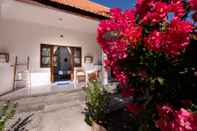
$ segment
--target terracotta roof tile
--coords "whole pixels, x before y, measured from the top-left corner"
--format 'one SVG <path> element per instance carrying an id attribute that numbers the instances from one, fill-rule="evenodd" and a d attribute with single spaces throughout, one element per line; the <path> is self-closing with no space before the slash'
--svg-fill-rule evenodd
<path id="1" fill-rule="evenodd" d="M 109 10 L 109 8 L 96 3 L 92 2 L 88 0 L 49 0 L 55 2 L 56 2 L 61 4 L 70 6 L 83 10 L 93 13 L 104 16 L 108 16 Z"/>

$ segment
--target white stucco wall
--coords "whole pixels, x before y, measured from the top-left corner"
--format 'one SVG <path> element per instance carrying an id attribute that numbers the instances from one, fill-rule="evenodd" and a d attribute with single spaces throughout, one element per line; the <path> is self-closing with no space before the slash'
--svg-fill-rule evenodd
<path id="1" fill-rule="evenodd" d="M 0 93 L 3 93 L 11 90 L 12 89 L 12 85 L 13 71 L 11 67 L 10 68 L 9 64 L 0 64 Z"/>
<path id="2" fill-rule="evenodd" d="M 44 68 L 40 68 L 40 43 L 49 44 L 53 44 L 69 46 L 78 46 L 82 47 L 82 60 L 84 60 L 84 56 L 89 55 L 94 56 L 94 61 L 96 64 L 100 55 L 100 49 L 96 42 L 96 33 L 85 33 L 81 30 L 72 30 L 68 29 L 68 30 L 56 27 L 42 25 L 38 24 L 12 20 L 4 19 L 0 19 L 0 52 L 8 52 L 10 55 L 10 65 L 13 64 L 15 56 L 18 56 L 20 62 L 24 62 L 27 56 L 31 57 L 30 58 L 30 64 L 32 75 L 33 86 L 44 85 L 48 85 L 50 82 L 50 73 L 49 69 Z M 13 75 L 6 75 L 6 72 L 11 73 L 12 72 L 10 67 L 4 68 L 3 73 L 0 72 L 0 85 L 4 80 L 4 86 L 1 85 L 0 88 L 10 88 L 11 86 L 10 77 Z M 59 36 L 61 35 L 65 36 L 62 38 Z M 7 85 L 5 81 L 6 81 L 5 76 L 7 79 Z M 74 24 L 70 26 L 75 26 Z M 0 92 L 1 94 L 1 89 Z"/>

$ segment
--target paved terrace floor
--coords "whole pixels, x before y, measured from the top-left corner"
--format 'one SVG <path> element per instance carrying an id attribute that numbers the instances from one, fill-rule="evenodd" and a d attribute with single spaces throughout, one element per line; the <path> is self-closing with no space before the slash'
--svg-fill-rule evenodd
<path id="1" fill-rule="evenodd" d="M 7 123 L 7 127 L 9 127 L 15 121 L 20 117 L 23 118 L 33 113 L 32 120 L 28 125 L 27 128 L 30 131 L 91 131 L 91 129 L 84 121 L 84 114 L 82 113 L 84 108 L 85 101 L 84 92 L 82 89 L 76 89 L 78 90 L 73 90 L 54 94 L 39 96 L 23 98 L 17 100 L 13 100 L 13 102 L 17 102 L 18 104 L 14 118 Z"/>
<path id="2" fill-rule="evenodd" d="M 17 90 L 14 91 L 7 94 L 1 96 L 0 94 L 0 100 L 7 100 L 19 98 L 33 96 L 39 96 L 43 95 L 52 94 L 63 92 L 70 91 L 68 90 L 73 90 L 85 87 L 87 85 L 83 82 L 77 83 L 71 82 L 69 82 L 66 84 L 56 85 L 58 84 L 54 83 L 50 85 L 41 86 L 37 87 L 24 88 Z"/>

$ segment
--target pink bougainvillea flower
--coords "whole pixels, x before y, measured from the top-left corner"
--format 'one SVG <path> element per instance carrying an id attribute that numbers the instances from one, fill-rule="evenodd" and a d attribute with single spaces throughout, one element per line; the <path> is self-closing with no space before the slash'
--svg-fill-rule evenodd
<path id="1" fill-rule="evenodd" d="M 134 16 L 134 12 L 131 10 L 126 11 L 128 12 L 122 13 L 122 11 L 120 9 L 116 8 L 115 9 L 111 9 L 111 19 L 102 21 L 100 22 L 99 27 L 97 30 L 97 40 L 104 52 L 105 53 L 110 57 L 117 60 L 119 59 L 123 59 L 127 57 L 128 40 L 124 39 L 125 38 L 121 36 L 125 30 L 134 25 L 134 19 L 133 21 Z"/>
<path id="2" fill-rule="evenodd" d="M 127 39 L 128 41 L 129 44 L 130 42 L 131 47 L 135 48 L 135 47 L 137 43 L 141 38 L 142 34 L 142 27 L 140 26 L 135 27 L 133 26 L 128 27 L 130 28 L 125 29 L 123 33 L 122 32 L 123 37 Z"/>
<path id="3" fill-rule="evenodd" d="M 192 24 L 189 22 L 183 20 L 179 20 L 175 19 L 171 22 L 169 29 L 169 31 L 177 31 L 181 32 L 190 33 L 192 32 Z"/>
<path id="4" fill-rule="evenodd" d="M 121 82 L 119 83 L 123 86 L 125 86 L 127 83 L 128 77 L 127 76 L 116 63 L 116 60 L 109 58 L 104 61 L 105 65 L 105 68 L 108 70 L 112 70 L 112 72 L 117 80 Z"/>
<path id="5" fill-rule="evenodd" d="M 112 18 L 117 19 L 121 19 L 122 15 L 122 10 L 119 8 L 112 8 L 111 10 L 110 8 L 110 13 L 112 17 Z"/>
<path id="6" fill-rule="evenodd" d="M 168 9 L 168 5 L 166 3 L 162 2 L 157 2 L 153 4 L 152 5 L 152 9 L 151 9 L 152 11 L 147 13 L 143 19 L 143 22 L 146 23 L 150 22 L 151 23 L 156 23 L 164 21 L 167 19 Z"/>
<path id="7" fill-rule="evenodd" d="M 148 13 L 147 14 L 142 20 L 141 23 L 148 24 L 149 23 L 154 24 L 162 21 L 163 19 L 159 16 L 160 15 L 155 12 L 152 13 L 150 12 Z"/>
<path id="8" fill-rule="evenodd" d="M 129 24 L 133 26 L 135 22 L 135 13 L 136 13 L 134 9 L 130 9 L 126 10 L 123 14 L 124 18 L 126 19 Z"/>
<path id="9" fill-rule="evenodd" d="M 140 23 L 149 24 L 147 23 L 152 23 L 152 24 L 164 21 L 167 19 L 168 9 L 168 5 L 166 3 L 162 2 L 157 2 L 153 3 L 149 8 L 149 12 L 148 10 L 145 15 L 144 14 L 143 18 Z"/>
<path id="10" fill-rule="evenodd" d="M 100 22 L 97 32 L 97 40 L 104 53 L 107 55 L 107 60 L 105 60 L 105 68 L 112 70 L 115 77 L 120 83 L 121 89 L 121 95 L 124 97 L 128 97 L 133 96 L 137 98 L 142 96 L 145 91 L 144 88 L 146 86 L 139 86 L 134 88 L 130 85 L 134 85 L 137 84 L 130 80 L 133 76 L 140 80 L 145 81 L 152 75 L 149 71 L 144 63 L 140 63 L 138 68 L 129 70 L 130 65 L 126 66 L 127 59 L 129 64 L 133 62 L 133 66 L 138 59 L 135 55 L 140 55 L 139 59 L 141 60 L 141 57 L 144 57 L 143 52 L 140 54 L 138 54 L 138 47 L 142 47 L 144 52 L 149 51 L 155 52 L 162 53 L 162 56 L 169 57 L 171 58 L 167 60 L 177 59 L 179 55 L 184 53 L 190 42 L 190 35 L 193 31 L 192 23 L 182 19 L 186 12 L 185 8 L 188 1 L 191 8 L 194 20 L 197 20 L 197 0 L 190 0 L 186 1 L 180 0 L 137 0 L 136 8 L 124 11 L 123 10 L 116 8 L 110 10 L 111 16 L 108 20 L 104 20 Z M 163 131 L 197 131 L 197 115 L 187 110 L 186 110 L 192 102 L 189 100 L 183 100 L 185 101 L 180 101 L 182 108 L 178 109 L 173 107 L 173 105 L 165 104 L 167 105 L 159 105 L 157 108 L 158 114 L 158 118 L 155 122 L 156 127 Z M 127 104 L 127 110 L 137 116 L 139 112 L 145 109 L 144 105 L 137 103 L 132 104 Z M 170 15 L 173 15 L 172 20 Z M 168 15 L 170 19 L 168 22 Z M 131 46 L 133 49 L 129 50 Z M 138 44 L 143 44 L 139 46 Z"/>
<path id="11" fill-rule="evenodd" d="M 137 0 L 136 3 L 136 14 L 140 15 L 139 16 L 139 19 L 143 19 L 147 13 L 148 11 L 149 13 L 150 9 L 152 6 L 154 2 L 154 0 Z"/>
<path id="12" fill-rule="evenodd" d="M 182 0 L 171 0 L 169 5 L 165 2 L 157 1 L 153 0 L 139 0 L 137 6 L 137 13 L 140 14 L 142 21 L 141 19 L 141 23 L 146 23 L 144 24 L 152 23 L 152 24 L 164 21 L 167 19 L 167 15 L 169 12 L 173 12 L 175 14 L 174 18 L 178 19 L 183 17 L 185 14 L 184 4 L 183 4 Z"/>
<path id="13" fill-rule="evenodd" d="M 152 32 L 144 39 L 145 44 L 148 48 L 149 49 L 153 51 L 159 52 L 160 50 L 161 52 L 162 46 L 162 40 L 163 34 L 160 32 L 156 30 Z"/>
<path id="14" fill-rule="evenodd" d="M 114 59 L 118 59 L 116 60 L 121 59 L 123 59 L 127 57 L 127 50 L 128 44 L 122 41 L 115 41 L 111 42 L 108 42 L 112 45 L 109 47 L 107 47 L 109 48 L 103 51 L 110 57 Z"/>
<path id="15" fill-rule="evenodd" d="M 144 40 L 145 44 L 150 50 L 158 52 L 163 52 L 168 55 L 171 56 L 176 56 L 183 52 L 185 49 L 189 44 L 190 40 L 189 35 L 192 31 L 192 24 L 188 22 L 177 19 L 173 19 L 169 26 L 169 27 L 166 32 L 160 32 L 156 30 L 150 33 Z"/>
<path id="16" fill-rule="evenodd" d="M 112 69 L 113 73 L 118 81 L 120 81 L 120 83 L 123 87 L 124 86 L 127 84 L 128 78 L 126 74 L 121 70 L 122 69 L 117 66 L 113 66 Z"/>
<path id="17" fill-rule="evenodd" d="M 106 33 L 111 33 L 109 32 L 116 31 L 122 29 L 124 29 L 124 24 L 115 23 L 108 20 L 106 20 L 101 22 L 97 31 L 98 32 L 97 39 L 98 43 L 100 43 L 100 45 L 104 52 L 105 53 L 111 57 L 113 57 L 115 59 L 123 59 L 127 56 L 127 52 L 126 52 L 128 45 L 129 44 L 120 39 L 115 39 L 110 36 L 111 35 L 107 36 L 106 37 Z M 105 38 L 108 37 L 110 38 Z"/>
<path id="18" fill-rule="evenodd" d="M 114 65 L 114 61 L 110 60 L 111 59 L 108 59 L 104 60 L 105 69 L 108 70 L 110 70 L 113 65 Z"/>
<path id="19" fill-rule="evenodd" d="M 171 105 L 167 104 L 162 106 L 161 105 L 157 105 L 157 109 L 160 115 L 161 116 L 165 116 L 167 114 L 171 114 L 173 111 L 173 107 Z"/>
<path id="20" fill-rule="evenodd" d="M 167 15 L 168 9 L 168 5 L 164 2 L 157 2 L 154 4 L 154 8 L 155 12 L 157 12 L 161 18 L 168 16 Z"/>
<path id="21" fill-rule="evenodd" d="M 160 119 L 156 121 L 156 127 L 161 129 L 161 131 L 174 131 L 175 128 L 176 130 L 176 125 L 174 120 L 175 116 L 175 114 L 172 107 L 168 105 L 164 105 L 166 106 L 158 106 L 157 109 L 159 113 L 160 117 Z"/>
<path id="22" fill-rule="evenodd" d="M 175 16 L 175 18 L 180 18 L 184 16 L 185 15 L 185 11 L 183 1 L 181 0 L 171 0 L 171 3 L 169 5 L 169 12 L 174 12 Z"/>
<path id="23" fill-rule="evenodd" d="M 176 111 L 176 119 L 175 119 L 178 126 L 179 124 L 179 130 L 182 131 L 197 131 L 197 115 L 192 113 L 193 112 L 190 112 L 183 108 L 182 108 L 178 111 Z"/>
<path id="24" fill-rule="evenodd" d="M 174 107 L 167 105 L 163 105 L 165 106 L 158 106 L 158 109 L 157 107 L 160 117 L 160 119 L 156 121 L 156 127 L 160 128 L 161 130 L 162 131 L 197 131 L 197 115 L 192 113 L 192 112 L 185 110 L 187 109 L 182 108 L 179 110 L 178 111 L 173 108 Z"/>
<path id="25" fill-rule="evenodd" d="M 189 45 L 190 39 L 189 35 L 192 31 L 192 24 L 188 22 L 177 19 L 174 19 L 169 26 L 169 27 L 167 31 L 163 37 L 163 48 L 165 53 L 171 56 L 176 56 L 183 52 L 188 45 Z"/>
<path id="26" fill-rule="evenodd" d="M 192 10 L 197 11 L 197 1 L 195 0 L 189 0 L 189 3 Z"/>

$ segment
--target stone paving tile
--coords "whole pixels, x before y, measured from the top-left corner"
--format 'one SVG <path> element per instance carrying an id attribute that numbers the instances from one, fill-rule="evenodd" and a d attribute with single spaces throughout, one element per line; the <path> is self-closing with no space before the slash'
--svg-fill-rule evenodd
<path id="1" fill-rule="evenodd" d="M 84 114 L 82 114 L 84 103 L 85 105 L 85 99 L 84 94 L 82 90 L 78 90 L 80 91 L 67 92 L 59 93 L 50 95 L 24 98 L 14 101 L 18 103 L 17 112 L 13 119 L 9 121 L 10 125 L 19 117 L 24 118 L 28 115 L 32 113 L 34 114 L 32 118 L 32 122 L 28 124 L 27 129 L 30 131 L 91 131 L 90 127 L 84 122 Z"/>
<path id="2" fill-rule="evenodd" d="M 80 112 L 82 112 L 81 108 L 78 107 L 80 106 L 74 106 L 72 107 L 63 109 L 54 111 L 52 112 L 47 112 L 43 114 L 43 117 L 41 125 L 41 131 L 90 131 L 90 127 L 86 125 L 84 121 L 84 117 L 82 113 Z"/>

